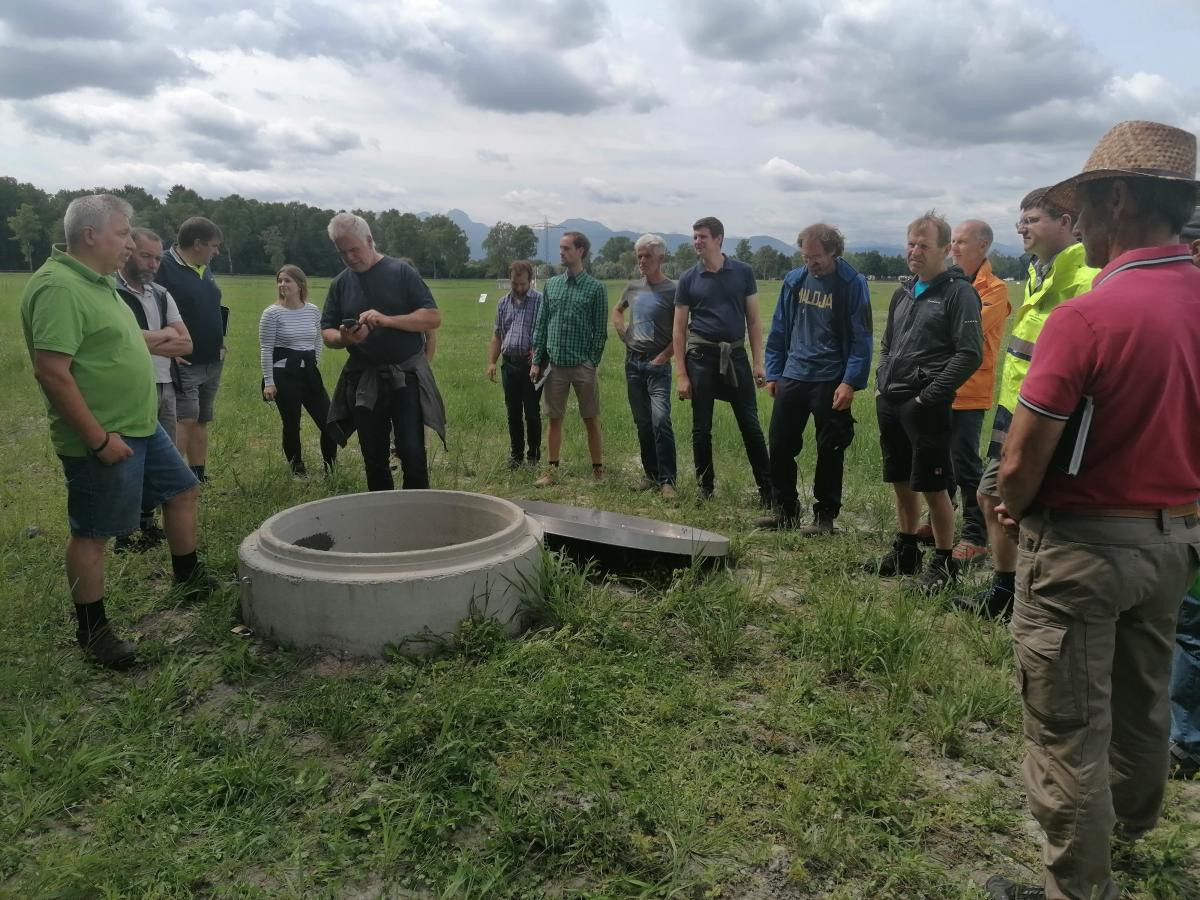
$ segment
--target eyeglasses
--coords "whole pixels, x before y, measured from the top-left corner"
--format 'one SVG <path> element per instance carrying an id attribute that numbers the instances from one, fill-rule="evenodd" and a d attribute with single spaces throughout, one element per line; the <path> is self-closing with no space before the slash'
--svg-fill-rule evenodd
<path id="1" fill-rule="evenodd" d="M 1042 221 L 1046 216 L 1022 217 L 1016 224 L 1017 230 L 1034 225 Z"/>

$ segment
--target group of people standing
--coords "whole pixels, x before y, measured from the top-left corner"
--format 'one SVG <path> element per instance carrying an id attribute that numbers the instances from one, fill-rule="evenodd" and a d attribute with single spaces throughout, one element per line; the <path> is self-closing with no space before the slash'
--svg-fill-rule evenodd
<path id="1" fill-rule="evenodd" d="M 1171 756 L 1178 774 L 1200 773 L 1200 584 L 1188 588 L 1200 567 L 1200 235 L 1194 135 L 1156 122 L 1124 122 L 1102 138 L 1080 175 L 1024 197 L 1017 226 L 1032 262 L 1005 356 L 986 461 L 978 454 L 1010 303 L 986 258 L 994 232 L 977 218 L 951 226 L 931 211 L 906 229 L 907 276 L 893 292 L 876 362 L 875 395 L 883 478 L 893 486 L 898 527 L 890 549 L 866 567 L 881 576 L 910 575 L 916 588 L 932 594 L 953 585 L 962 567 L 991 553 L 994 575 L 983 594 L 953 600 L 973 613 L 1009 617 L 1024 711 L 1025 779 L 1030 805 L 1046 836 L 1042 885 L 1021 885 L 997 875 L 986 884 L 992 898 L 1116 898 L 1110 843 L 1138 838 L 1156 824 Z M 610 316 L 604 285 L 587 273 L 588 239 L 568 231 L 558 247 L 565 271 L 534 291 L 530 265 L 515 261 L 488 347 L 486 375 L 504 384 L 512 467 L 542 462 L 539 402 L 550 423 L 541 487 L 558 479 L 566 404 L 573 389 L 586 430 L 593 479 L 604 479 L 598 373 L 610 322 L 625 345 L 625 376 L 645 476 L 637 486 L 674 497 L 677 474 L 671 415 L 671 368 L 678 399 L 692 402 L 692 455 L 701 498 L 716 490 L 711 431 L 716 399 L 731 405 L 765 514 L 755 524 L 768 529 L 801 526 L 796 463 L 809 417 L 814 420 L 817 453 L 809 534 L 834 535 L 841 508 L 844 455 L 854 436 L 853 396 L 867 387 L 873 349 L 868 283 L 845 261 L 839 229 L 818 222 L 798 236 L 803 265 L 786 276 L 765 341 L 752 269 L 722 252 L 724 226 L 709 216 L 692 226 L 698 262 L 675 282 L 663 275 L 664 241 L 646 234 L 634 246 L 642 278 L 628 286 Z M 108 194 L 74 199 L 65 215 L 66 243 L 31 277 L 21 301 L 23 331 L 66 479 L 70 533 L 65 560 L 82 649 L 101 665 L 127 667 L 137 654 L 109 625 L 104 610 L 104 553 L 110 536 L 137 550 L 166 538 L 180 600 L 204 597 L 217 585 L 195 553 L 198 485 L 206 479 L 207 432 L 220 382 L 228 316 L 210 267 L 222 237 L 214 222 L 187 219 L 169 251 L 156 234 L 131 227 L 129 204 Z M 370 491 L 394 488 L 389 459 L 394 447 L 407 489 L 429 487 L 424 428 L 445 439 L 445 409 L 428 359 L 441 315 L 427 286 L 410 265 L 379 253 L 363 218 L 339 212 L 327 230 L 346 267 L 332 282 L 322 311 L 308 301 L 305 273 L 285 265 L 277 275 L 278 300 L 260 319 L 262 394 L 280 409 L 284 454 L 294 473 L 305 472 L 298 431 L 302 407 L 317 421 L 326 467 L 357 430 Z M 331 398 L 317 367 L 323 347 L 349 351 Z M 757 387 L 774 398 L 768 445 L 757 415 Z M 956 543 L 952 495 L 961 494 L 963 537 Z"/>

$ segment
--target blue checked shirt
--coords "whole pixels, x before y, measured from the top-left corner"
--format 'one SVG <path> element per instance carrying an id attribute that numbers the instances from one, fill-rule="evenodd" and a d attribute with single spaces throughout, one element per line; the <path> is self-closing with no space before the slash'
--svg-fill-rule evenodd
<path id="1" fill-rule="evenodd" d="M 523 301 L 516 301 L 511 293 L 502 298 L 498 304 L 493 334 L 501 339 L 501 353 L 503 357 L 528 359 L 533 346 L 533 332 L 543 296 L 538 290 L 530 289 Z"/>

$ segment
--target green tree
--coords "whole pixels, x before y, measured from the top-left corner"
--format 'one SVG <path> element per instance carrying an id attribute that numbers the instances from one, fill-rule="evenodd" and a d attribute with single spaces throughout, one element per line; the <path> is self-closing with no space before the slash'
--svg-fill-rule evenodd
<path id="1" fill-rule="evenodd" d="M 445 215 L 433 215 L 423 221 L 421 232 L 423 240 L 422 255 L 414 258 L 423 274 L 429 274 L 433 277 L 456 277 L 466 265 L 470 257 L 469 245 L 465 232 L 455 223 Z"/>
<path id="2" fill-rule="evenodd" d="M 634 251 L 634 241 L 628 237 L 619 235 L 609 238 L 596 255 L 595 261 L 607 263 L 618 263 L 622 253 Z"/>
<path id="3" fill-rule="evenodd" d="M 754 256 L 754 252 L 751 247 L 749 240 L 743 237 L 737 244 L 735 249 L 734 256 L 737 260 L 747 264 L 752 264 Z"/>
<path id="4" fill-rule="evenodd" d="M 277 272 L 286 263 L 286 244 L 284 236 L 279 226 L 272 224 L 262 231 L 260 235 L 264 249 L 268 256 L 273 271 Z"/>
<path id="5" fill-rule="evenodd" d="M 696 264 L 698 257 L 692 245 L 686 242 L 679 245 L 676 249 L 672 257 L 674 264 L 676 275 L 680 275 L 692 266 Z"/>
<path id="6" fill-rule="evenodd" d="M 486 261 L 486 270 L 489 275 L 500 276 L 506 274 L 511 263 L 515 260 L 524 260 L 532 256 L 537 247 L 537 237 L 529 226 L 524 225 L 518 226 L 500 220 L 489 231 L 482 244 Z"/>
<path id="7" fill-rule="evenodd" d="M 8 217 L 7 223 L 14 236 L 12 239 L 18 243 L 22 256 L 26 261 L 30 271 L 32 271 L 33 247 L 41 238 L 44 228 L 35 208 L 30 203 L 22 203 L 15 215 Z"/>

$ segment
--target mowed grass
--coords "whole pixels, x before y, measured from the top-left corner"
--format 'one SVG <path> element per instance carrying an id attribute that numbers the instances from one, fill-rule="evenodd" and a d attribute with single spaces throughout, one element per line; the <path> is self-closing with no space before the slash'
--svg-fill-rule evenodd
<path id="1" fill-rule="evenodd" d="M 77 653 L 61 558 L 66 532 L 63 485 L 21 337 L 17 307 L 23 277 L 0 275 L 0 422 L 0 649 L 0 895 L 15 897 L 701 897 L 970 898 L 989 872 L 1036 878 L 1039 842 L 1020 790 L 1020 710 L 1004 627 L 946 611 L 944 601 L 915 598 L 856 569 L 891 537 L 890 491 L 882 484 L 870 391 L 855 400 L 858 435 L 848 455 L 843 537 L 825 542 L 753 530 L 754 488 L 731 414 L 719 404 L 716 419 L 717 496 L 700 507 L 690 481 L 690 408 L 676 403 L 682 498 L 674 504 L 629 490 L 639 473 L 636 440 L 625 399 L 621 347 L 611 338 L 601 370 L 607 481 L 593 485 L 580 423 L 569 417 L 561 483 L 540 495 L 529 471 L 509 473 L 501 388 L 484 379 L 484 355 L 498 294 L 494 282 L 431 284 L 445 316 L 435 368 L 449 412 L 449 451 L 430 441 L 433 486 L 581 504 L 694 524 L 729 535 L 736 553 L 731 569 L 651 581 L 609 579 L 550 556 L 528 634 L 509 642 L 485 622 L 473 623 L 459 646 L 431 659 L 353 660 L 276 648 L 229 634 L 237 545 L 264 518 L 295 503 L 363 488 L 361 459 L 352 444 L 333 479 L 291 480 L 280 451 L 278 416 L 258 395 L 256 325 L 274 290 L 269 279 L 225 279 L 231 350 L 212 434 L 211 483 L 202 500 L 201 549 L 230 586 L 202 606 L 175 608 L 164 599 L 170 571 L 166 551 L 109 560 L 109 617 L 138 637 L 148 664 L 129 675 L 94 670 Z M 1123 884 L 1135 898 L 1197 897 L 1200 795 L 1194 785 L 1171 785 L 1163 825 L 1119 860 Z M 872 285 L 878 336 L 892 285 Z M 344 356 L 330 351 L 322 368 L 331 387 Z M 304 424 L 310 470 L 316 468 L 316 430 Z M 803 490 L 813 471 L 811 440 L 800 461 Z M 778 286 L 762 289 L 767 318 Z"/>

